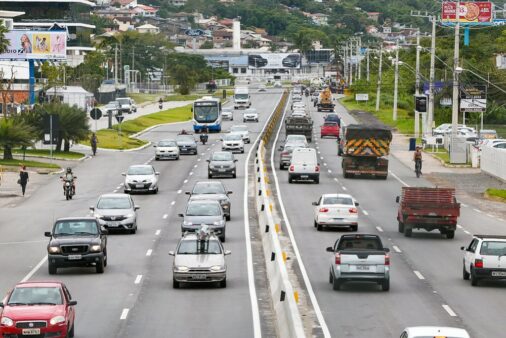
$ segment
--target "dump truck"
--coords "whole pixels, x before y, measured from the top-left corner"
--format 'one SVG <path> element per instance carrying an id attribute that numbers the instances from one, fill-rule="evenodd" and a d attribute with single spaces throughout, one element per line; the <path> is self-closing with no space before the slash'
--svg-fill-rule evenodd
<path id="1" fill-rule="evenodd" d="M 399 205 L 397 218 L 398 222 L 398 231 L 402 233 L 407 237 L 412 237 L 412 229 L 423 229 L 428 231 L 439 230 L 441 234 L 449 239 L 454 238 L 457 223 L 457 219 L 460 215 L 460 203 L 457 202 L 455 195 L 455 189 L 451 188 L 409 187 L 402 187 L 402 191 L 401 195 L 396 197 L 396 201 Z"/>
<path id="2" fill-rule="evenodd" d="M 316 102 L 317 110 L 318 112 L 325 111 L 334 111 L 334 106 L 332 99 L 332 94 L 330 88 L 325 88 L 324 90 L 320 92 L 317 103 Z"/>
<path id="3" fill-rule="evenodd" d="M 342 139 L 339 144 L 339 148 L 338 155 L 342 155 L 342 167 L 344 178 L 350 178 L 359 175 L 371 175 L 382 179 L 386 179 L 388 175 L 388 158 L 390 143 L 392 139 L 392 135 L 391 131 L 388 127 L 376 125 L 352 124 L 345 127 Z"/>
<path id="4" fill-rule="evenodd" d="M 312 142 L 313 127 L 313 123 L 312 119 L 308 116 L 296 115 L 298 116 L 290 116 L 285 119 L 285 134 L 288 135 L 294 134 L 297 135 L 305 135 L 308 142 Z"/>

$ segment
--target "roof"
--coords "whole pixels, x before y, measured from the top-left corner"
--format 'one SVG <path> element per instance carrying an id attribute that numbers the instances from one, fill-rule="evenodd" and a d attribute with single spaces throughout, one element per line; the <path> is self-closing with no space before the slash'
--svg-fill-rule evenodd
<path id="1" fill-rule="evenodd" d="M 107 197 L 107 198 L 114 197 L 114 198 L 117 197 L 129 197 L 130 195 L 123 193 L 108 193 L 100 195 L 100 198 Z"/>
<path id="2" fill-rule="evenodd" d="M 93 94 L 87 91 L 83 88 L 79 86 L 65 86 L 63 87 L 53 87 L 47 90 L 46 93 L 50 96 L 56 94 L 66 94 L 64 93 L 73 94 L 83 94 L 88 96 L 89 95 L 93 96 Z"/>
<path id="3" fill-rule="evenodd" d="M 147 12 L 156 12 L 159 10 L 155 8 L 147 5 L 139 4 L 135 7 L 135 9 L 139 8 Z"/>
<path id="4" fill-rule="evenodd" d="M 55 23 L 54 21 L 50 22 L 35 22 L 25 21 L 22 21 L 18 22 L 14 22 L 13 25 L 15 27 L 51 27 L 56 24 Z M 59 22 L 57 23 L 59 26 L 68 27 L 80 27 L 92 29 L 94 29 L 97 27 L 94 25 L 82 23 L 75 23 Z"/>
<path id="5" fill-rule="evenodd" d="M 22 11 L 10 11 L 0 10 L 0 17 L 3 18 L 12 18 L 23 15 L 26 13 Z"/>
<path id="6" fill-rule="evenodd" d="M 34 287 L 44 285 L 52 286 L 56 287 L 60 287 L 63 283 L 59 281 L 24 281 L 26 282 L 21 282 L 17 283 L 15 287 Z"/>
<path id="7" fill-rule="evenodd" d="M 81 220 L 86 220 L 93 221 L 97 222 L 97 219 L 95 217 L 89 216 L 85 216 L 81 217 L 78 216 L 74 217 L 67 217 L 59 218 L 55 221 L 57 222 L 60 221 L 64 221 Z"/>
<path id="8" fill-rule="evenodd" d="M 136 27 L 136 29 L 159 29 L 158 27 L 150 24 L 146 24 Z"/>

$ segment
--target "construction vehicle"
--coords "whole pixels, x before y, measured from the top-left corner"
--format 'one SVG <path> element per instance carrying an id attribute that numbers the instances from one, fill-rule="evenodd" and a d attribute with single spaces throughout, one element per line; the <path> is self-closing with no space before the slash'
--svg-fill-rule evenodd
<path id="1" fill-rule="evenodd" d="M 350 178 L 359 175 L 371 175 L 382 179 L 386 179 L 388 175 L 388 158 L 390 143 L 392 139 L 392 134 L 390 129 L 384 126 L 374 125 L 352 124 L 344 128 L 343 138 L 339 144 L 339 148 L 338 155 L 342 155 L 342 167 L 344 178 Z"/>
<path id="2" fill-rule="evenodd" d="M 291 115 L 285 119 L 285 130 L 286 136 L 294 134 L 297 135 L 305 135 L 308 142 L 312 142 L 313 126 L 313 122 L 311 117 L 302 115 Z"/>
<path id="3" fill-rule="evenodd" d="M 329 87 L 320 92 L 317 103 L 316 102 L 317 110 L 318 112 L 325 111 L 329 111 L 333 112 L 335 104 L 334 106 L 332 99 L 332 93 Z"/>
<path id="4" fill-rule="evenodd" d="M 457 219 L 460 214 L 460 203 L 457 202 L 455 195 L 455 189 L 451 188 L 409 187 L 402 187 L 402 191 L 401 196 L 397 196 L 396 201 L 399 205 L 397 218 L 398 222 L 398 231 L 402 233 L 407 237 L 411 237 L 413 228 L 422 229 L 429 231 L 438 230 L 449 239 L 454 238 L 457 223 Z"/>

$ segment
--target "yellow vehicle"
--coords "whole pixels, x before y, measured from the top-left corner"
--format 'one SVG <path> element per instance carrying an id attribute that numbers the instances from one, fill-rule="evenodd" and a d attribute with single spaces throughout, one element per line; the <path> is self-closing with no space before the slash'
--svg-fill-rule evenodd
<path id="1" fill-rule="evenodd" d="M 325 111 L 333 111 L 334 109 L 334 105 L 332 99 L 332 94 L 330 88 L 326 87 L 320 94 L 316 105 L 317 106 L 317 110 L 318 112 Z"/>

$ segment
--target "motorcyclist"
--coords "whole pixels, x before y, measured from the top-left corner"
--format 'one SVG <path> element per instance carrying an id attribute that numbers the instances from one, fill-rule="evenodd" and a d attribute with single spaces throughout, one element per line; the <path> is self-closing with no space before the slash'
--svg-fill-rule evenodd
<path id="1" fill-rule="evenodd" d="M 92 133 L 92 135 L 90 139 L 91 149 L 92 147 L 93 156 L 97 155 L 96 154 L 98 140 L 96 134 L 94 133 Z"/>
<path id="2" fill-rule="evenodd" d="M 421 148 L 420 146 L 416 146 L 416 149 L 413 156 L 413 160 L 415 163 L 415 171 L 418 163 L 420 169 L 420 173 L 421 173 L 422 167 L 422 153 Z"/>
<path id="3" fill-rule="evenodd" d="M 202 129 L 202 133 L 200 135 L 200 141 L 205 145 L 208 139 L 208 134 L 207 136 L 208 131 L 207 127 L 203 127 Z"/>
<path id="4" fill-rule="evenodd" d="M 65 172 L 64 176 L 61 177 L 63 181 L 63 191 L 65 196 L 65 184 L 66 182 L 70 182 L 72 187 L 72 194 L 75 195 L 75 181 L 77 178 L 72 171 L 73 170 L 69 167 L 68 167 Z"/>
<path id="5" fill-rule="evenodd" d="M 181 129 L 183 130 L 179 133 L 182 135 L 187 135 L 188 134 L 185 129 Z"/>
<path id="6" fill-rule="evenodd" d="M 158 102 L 159 104 L 159 109 L 161 110 L 163 107 L 163 99 L 161 96 Z"/>

